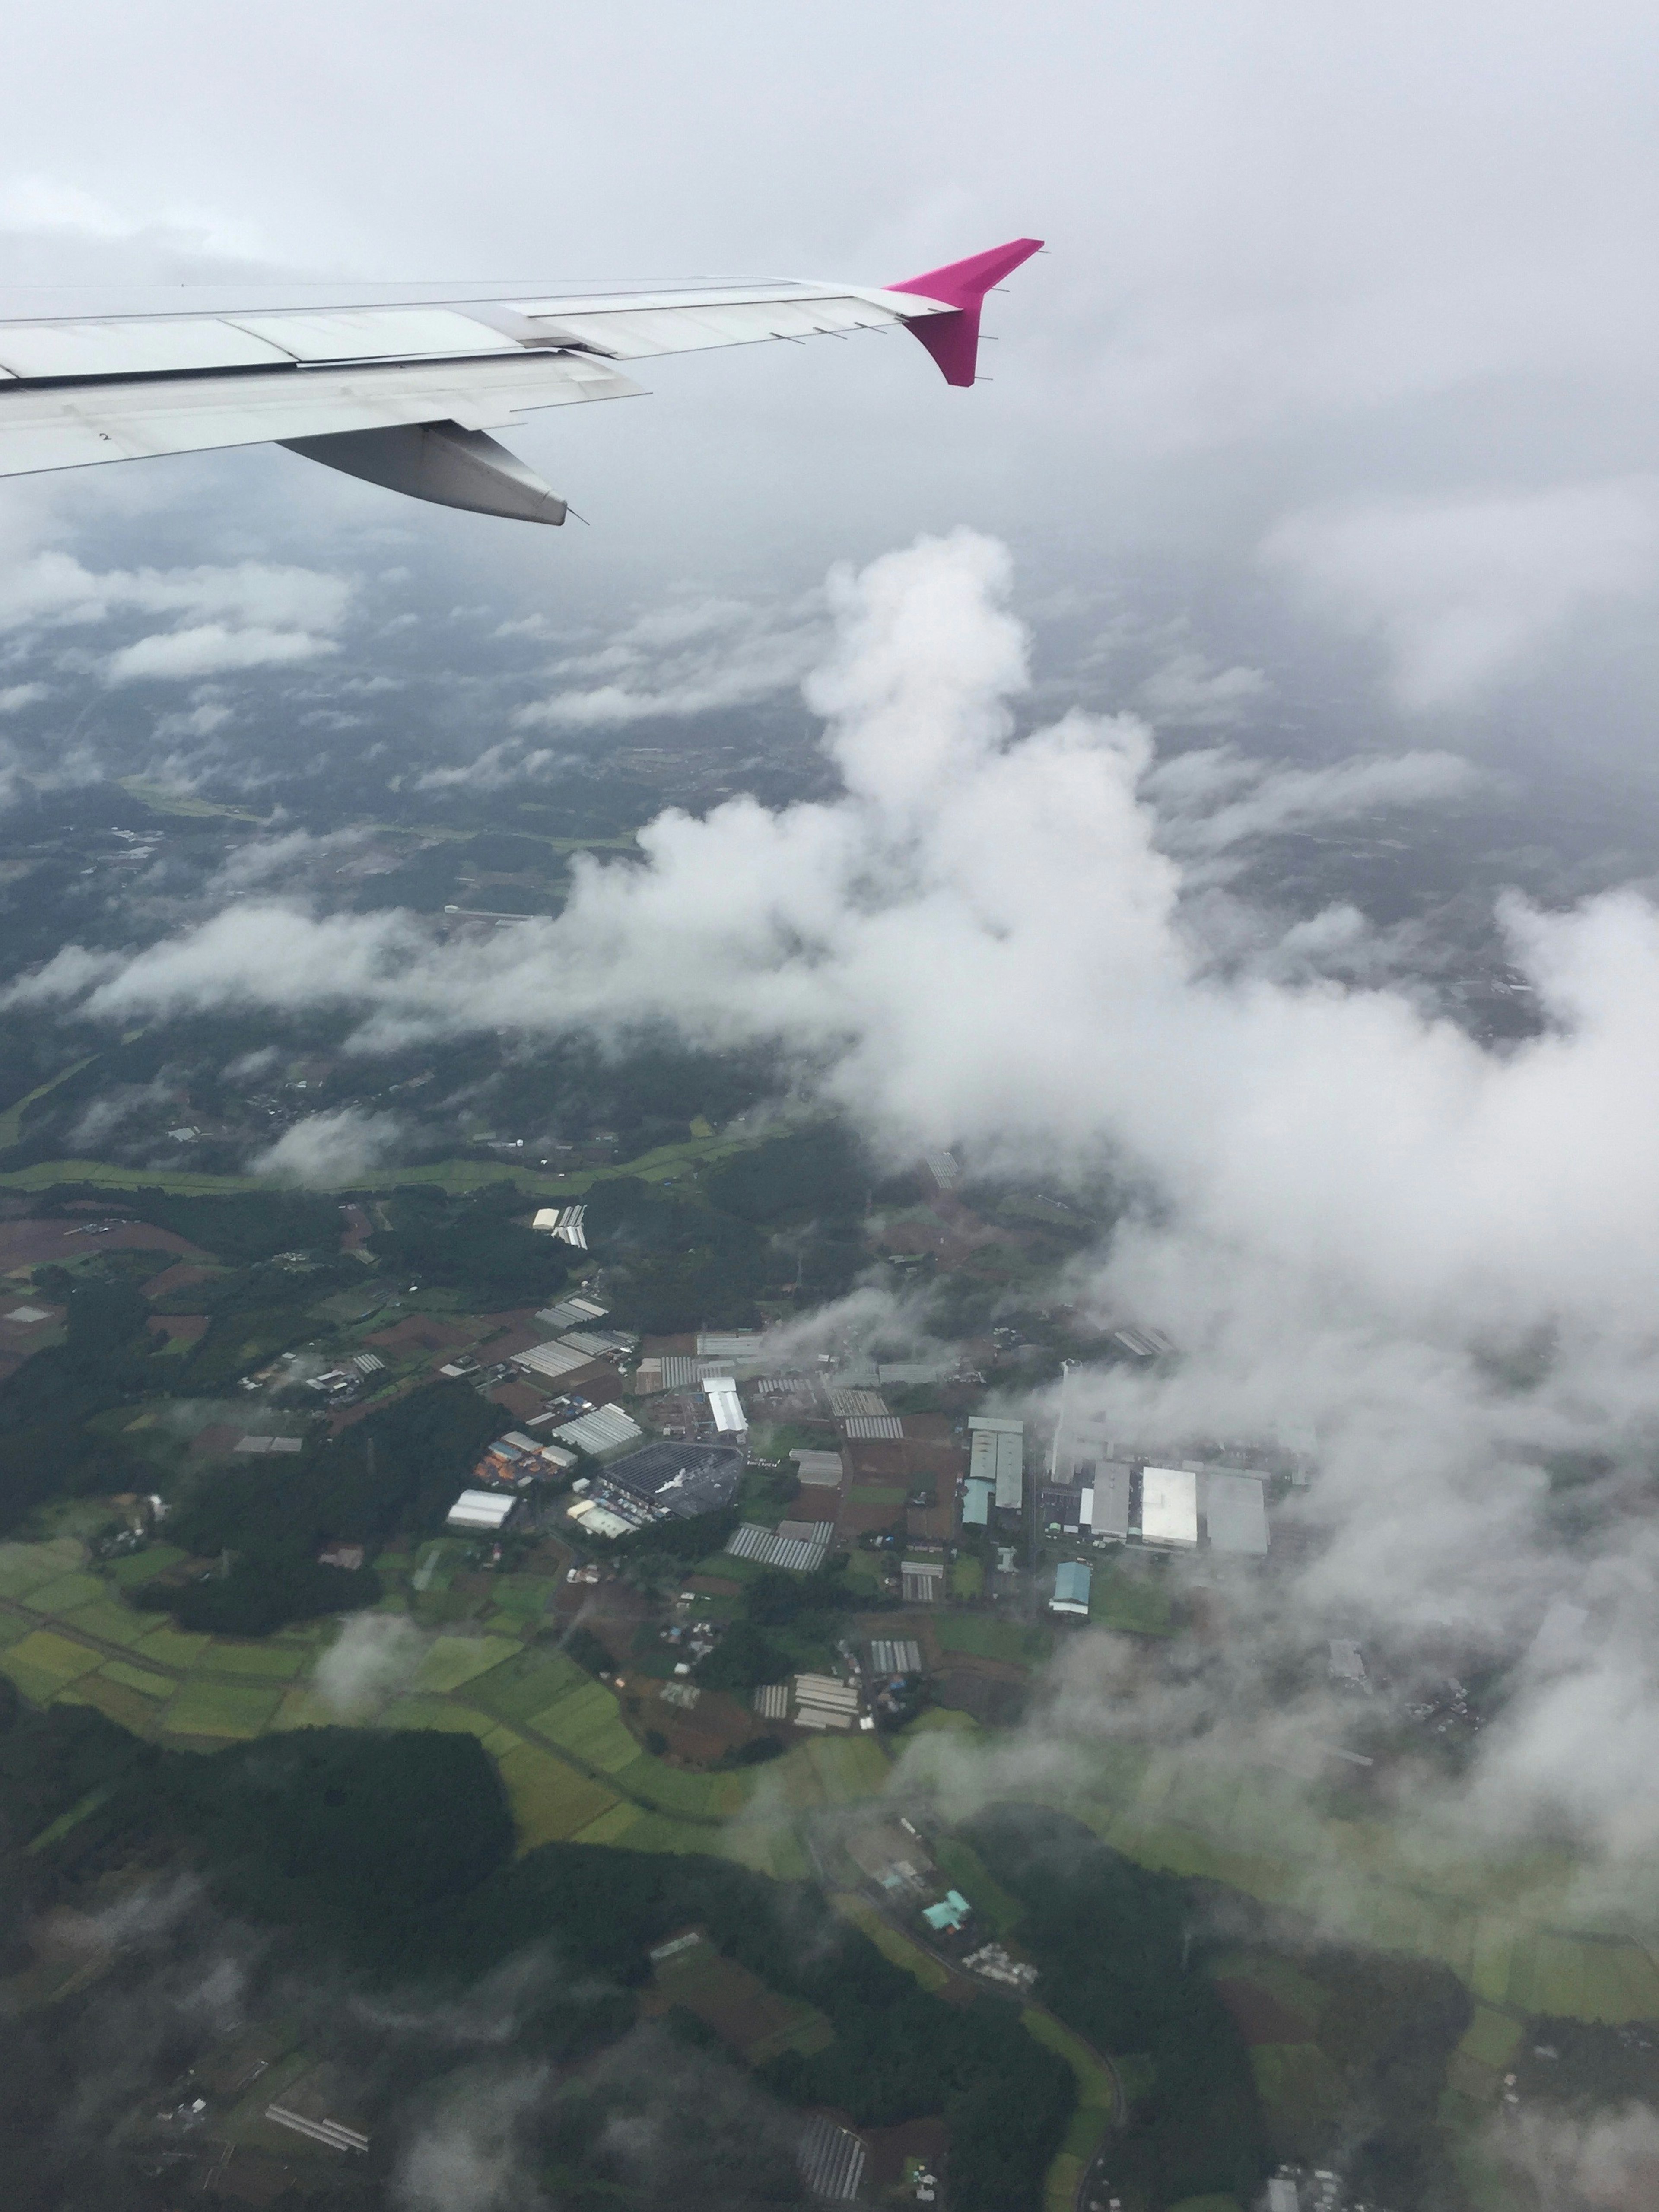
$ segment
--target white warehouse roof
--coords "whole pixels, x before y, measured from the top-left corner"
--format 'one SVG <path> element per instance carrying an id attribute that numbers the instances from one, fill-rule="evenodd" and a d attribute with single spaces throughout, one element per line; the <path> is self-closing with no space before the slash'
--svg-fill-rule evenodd
<path id="1" fill-rule="evenodd" d="M 555 1340 L 538 1345 L 513 1356 L 514 1364 L 555 1381 L 591 1363 L 590 1356 Z"/>
<path id="2" fill-rule="evenodd" d="M 1196 1546 L 1198 1539 L 1197 1474 L 1184 1469 L 1146 1466 L 1142 1475 L 1141 1534 L 1144 1542 L 1170 1546 Z"/>
<path id="3" fill-rule="evenodd" d="M 596 1456 L 635 1442 L 644 1435 L 642 1428 L 616 1407 L 606 1405 L 553 1430 L 554 1437 Z"/>
<path id="4" fill-rule="evenodd" d="M 494 1531 L 500 1529 L 514 1509 L 517 1500 L 513 1495 L 469 1489 L 462 1492 L 447 1517 L 447 1525 L 452 1528 Z"/>
<path id="5" fill-rule="evenodd" d="M 1200 1478 L 1209 1543 L 1218 1552 L 1265 1557 L 1270 1546 L 1262 1482 L 1254 1476 L 1212 1469 Z"/>
<path id="6" fill-rule="evenodd" d="M 746 1432 L 747 1423 L 734 1381 L 729 1376 L 706 1378 L 702 1386 L 709 1403 L 710 1412 L 717 1431 L 724 1436 Z"/>
<path id="7" fill-rule="evenodd" d="M 1128 1535 L 1132 1470 L 1127 1463 L 1108 1460 L 1097 1464 L 1092 1492 L 1092 1531 L 1096 1540 L 1112 1539 L 1121 1541 Z"/>

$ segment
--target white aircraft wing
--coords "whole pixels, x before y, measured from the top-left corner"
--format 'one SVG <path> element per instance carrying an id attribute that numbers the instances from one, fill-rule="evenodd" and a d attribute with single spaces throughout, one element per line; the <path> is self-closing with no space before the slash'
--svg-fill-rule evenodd
<path id="1" fill-rule="evenodd" d="M 117 460 L 268 442 L 420 498 L 516 518 L 562 524 L 567 507 L 533 472 L 486 434 L 536 409 L 641 393 L 617 365 L 671 353 L 900 325 L 915 330 L 952 384 L 974 381 L 980 307 L 986 291 L 1039 247 L 1022 240 L 885 289 L 805 283 L 695 285 L 662 291 L 335 309 L 0 322 L 0 477 L 60 470 Z"/>

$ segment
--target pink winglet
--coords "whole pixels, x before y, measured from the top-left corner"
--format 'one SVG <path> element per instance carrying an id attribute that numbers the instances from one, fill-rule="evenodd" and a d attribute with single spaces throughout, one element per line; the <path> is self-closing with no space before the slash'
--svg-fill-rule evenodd
<path id="1" fill-rule="evenodd" d="M 1043 240 L 1021 239 L 885 288 L 891 292 L 910 294 L 948 305 L 955 313 L 921 319 L 907 325 L 934 358 L 948 384 L 963 387 L 975 383 L 981 305 L 984 296 L 1001 279 L 1040 250 Z"/>

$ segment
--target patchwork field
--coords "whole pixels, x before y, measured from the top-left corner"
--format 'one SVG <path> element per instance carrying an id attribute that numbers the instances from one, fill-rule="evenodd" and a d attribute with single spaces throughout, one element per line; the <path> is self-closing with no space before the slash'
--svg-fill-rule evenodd
<path id="1" fill-rule="evenodd" d="M 1480 2033 L 1458 2057 L 1473 2089 L 1493 2064 L 1487 2050 L 1529 2013 L 1611 2023 L 1659 2018 L 1659 1964 L 1626 1928 L 1573 1925 L 1571 1863 L 1538 1854 L 1505 1864 L 1408 1865 L 1384 1825 L 1322 1820 L 1295 1778 L 1270 1771 L 1243 1771 L 1212 1759 L 1116 1746 L 1091 1759 L 1085 1782 L 1053 1797 L 1138 1863 L 1216 1881 L 1267 1902 L 1338 1913 L 1357 1941 L 1447 1962 L 1480 2002 Z M 812 1870 L 797 1823 L 802 1814 L 880 1795 L 892 1770 L 888 1747 L 864 1732 L 799 1742 L 782 1758 L 759 1768 L 712 1773 L 674 1766 L 643 1747 L 616 1692 L 534 1636 L 551 1579 L 524 1576 L 505 1583 L 486 1631 L 464 1620 L 443 1624 L 422 1649 L 416 1676 L 377 1716 L 380 1725 L 471 1732 L 501 1765 L 523 1847 L 568 1837 L 657 1851 L 713 1851 L 788 1880 Z M 343 1717 L 313 1686 L 313 1670 L 339 1629 L 334 1621 L 307 1624 L 263 1640 L 222 1639 L 185 1633 L 127 1602 L 127 1593 L 179 1556 L 161 1546 L 94 1573 L 76 1537 L 0 1545 L 0 1668 L 30 1702 L 89 1704 L 145 1738 L 205 1748 L 277 1729 L 328 1725 Z M 1253 1967 L 1239 1998 L 1266 2076 L 1306 2096 L 1306 1994 L 1268 1982 Z M 939 1647 L 1029 1664 L 1046 1648 L 1047 1633 L 979 1614 L 942 1614 L 927 1622 Z M 445 1540 L 416 1547 L 410 1559 L 383 1561 L 393 1607 L 454 1571 L 459 1551 Z M 987 1735 L 966 1714 L 934 1708 L 907 1731 L 912 1760 L 933 1741 L 968 1747 Z M 1006 1917 L 972 1869 L 951 1866 L 992 1926 Z M 724 1579 L 742 1581 L 744 1562 L 714 1562 Z M 944 1971 L 915 1951 L 929 1977 Z M 1659 1944 L 1659 1893 L 1651 1917 Z"/>
<path id="2" fill-rule="evenodd" d="M 658 1965 L 653 1981 L 662 2003 L 692 2012 L 750 2063 L 761 2063 L 790 2047 L 809 2055 L 835 2039 L 829 2021 L 812 2006 L 780 1996 L 735 1960 L 726 1958 L 701 1937 Z"/>
<path id="3" fill-rule="evenodd" d="M 962 1652 L 1014 1665 L 1037 1664 L 1048 1656 L 1052 1639 L 1047 1629 L 1024 1626 L 989 1614 L 942 1614 L 929 1622 L 931 1632 L 941 1650 Z"/>

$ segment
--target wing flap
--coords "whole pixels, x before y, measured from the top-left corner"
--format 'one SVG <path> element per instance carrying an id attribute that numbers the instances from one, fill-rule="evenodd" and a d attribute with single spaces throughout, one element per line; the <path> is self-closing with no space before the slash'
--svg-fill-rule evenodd
<path id="1" fill-rule="evenodd" d="M 447 307 L 410 307 L 235 315 L 234 326 L 270 343 L 295 362 L 314 363 L 375 358 L 455 357 L 519 351 L 517 344 L 471 316 Z"/>
<path id="2" fill-rule="evenodd" d="M 951 311 L 935 302 L 837 290 L 794 287 L 758 297 L 752 288 L 727 294 L 642 295 L 612 301 L 515 303 L 517 311 L 534 327 L 568 343 L 586 345 L 617 359 L 629 360 L 783 338 L 800 338 L 874 328 Z"/>
<path id="3" fill-rule="evenodd" d="M 817 282 L 701 283 L 672 289 L 634 288 L 527 300 L 487 296 L 444 301 L 0 323 L 0 477 L 134 459 L 267 442 L 295 444 L 315 458 L 425 496 L 516 514 L 527 500 L 536 520 L 550 520 L 555 496 L 483 436 L 531 410 L 639 393 L 614 363 L 672 354 L 897 325 L 911 326 L 953 383 L 972 382 L 980 301 L 997 277 L 1036 249 L 1036 240 L 1020 240 L 887 289 Z M 441 434 L 400 434 L 447 424 Z"/>
<path id="4" fill-rule="evenodd" d="M 0 477 L 270 441 L 285 441 L 418 423 L 453 422 L 472 432 L 507 426 L 526 410 L 639 394 L 640 388 L 607 364 L 580 356 L 523 353 L 515 348 L 511 356 L 469 364 L 401 365 L 343 372 L 284 370 L 98 386 L 0 386 Z"/>
<path id="5" fill-rule="evenodd" d="M 216 317 L 168 318 L 20 323 L 0 326 L 0 363 L 11 376 L 22 379 L 78 379 L 283 365 L 291 356 L 252 333 Z"/>

